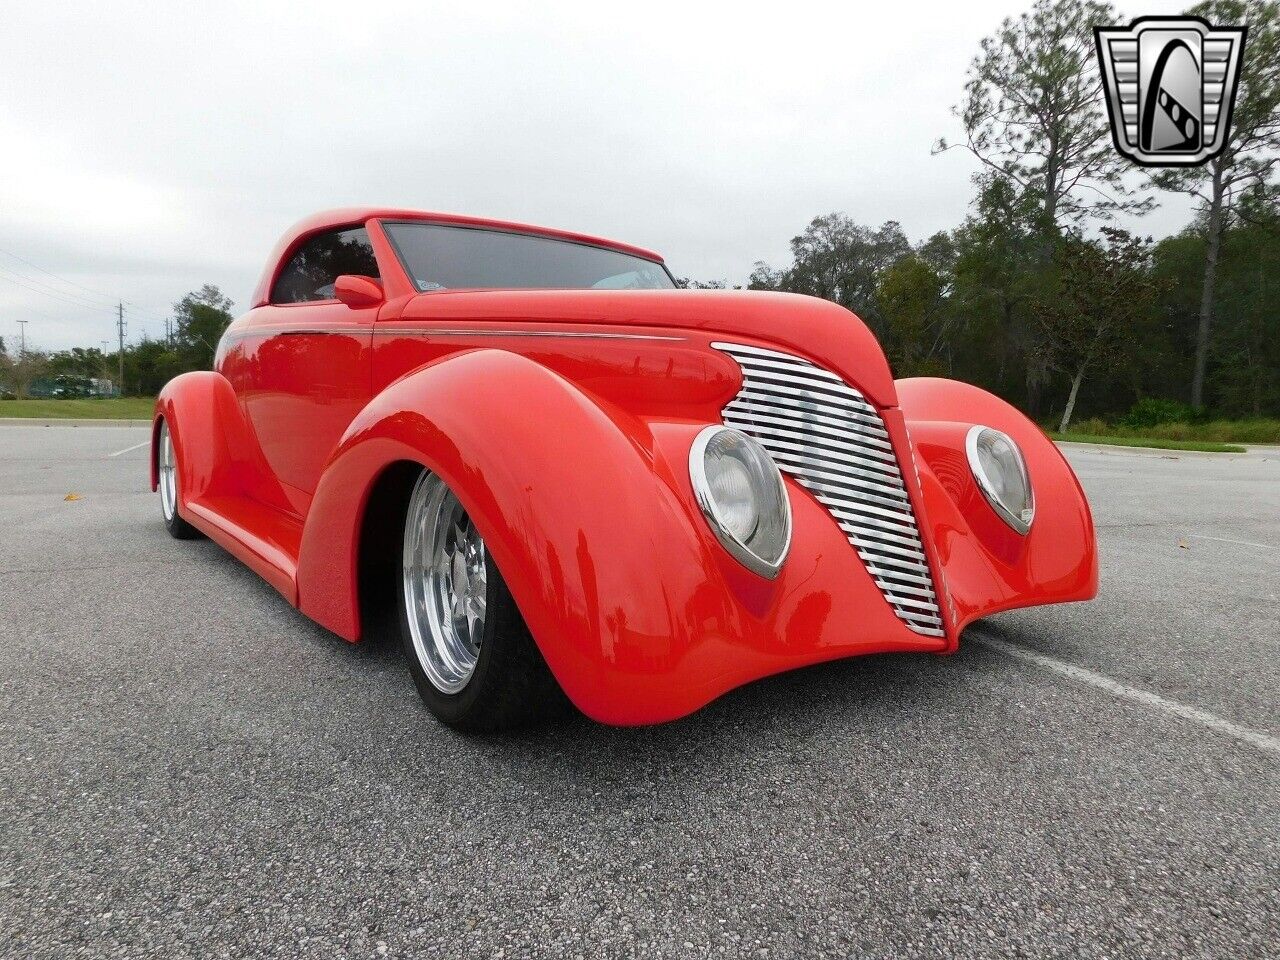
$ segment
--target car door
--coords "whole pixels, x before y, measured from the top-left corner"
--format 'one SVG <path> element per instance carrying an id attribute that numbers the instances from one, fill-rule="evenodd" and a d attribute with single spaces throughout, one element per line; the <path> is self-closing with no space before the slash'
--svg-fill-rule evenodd
<path id="1" fill-rule="evenodd" d="M 305 513 L 325 462 L 349 424 L 370 399 L 371 338 L 379 307 L 351 308 L 334 298 L 334 282 L 339 275 L 350 274 L 379 278 L 378 263 L 363 224 L 325 231 L 306 238 L 291 255 L 274 280 L 269 303 L 255 310 L 252 345 L 245 360 L 239 393 L 248 419 L 268 463 L 299 513 Z"/>

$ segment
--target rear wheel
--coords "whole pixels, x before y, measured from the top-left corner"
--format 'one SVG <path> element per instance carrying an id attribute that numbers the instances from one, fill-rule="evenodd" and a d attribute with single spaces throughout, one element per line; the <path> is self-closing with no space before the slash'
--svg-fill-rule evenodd
<path id="1" fill-rule="evenodd" d="M 177 539 L 195 539 L 201 534 L 178 514 L 179 493 L 179 476 L 177 456 L 167 421 L 161 420 L 157 453 L 158 485 L 161 496 L 162 513 L 165 524 L 170 534 Z"/>
<path id="2" fill-rule="evenodd" d="M 494 730 L 535 722 L 565 702 L 478 530 L 454 494 L 439 477 L 425 470 L 416 482 L 409 499 L 404 526 L 400 604 L 402 642 L 417 689 L 430 710 L 444 723 L 465 730 Z"/>

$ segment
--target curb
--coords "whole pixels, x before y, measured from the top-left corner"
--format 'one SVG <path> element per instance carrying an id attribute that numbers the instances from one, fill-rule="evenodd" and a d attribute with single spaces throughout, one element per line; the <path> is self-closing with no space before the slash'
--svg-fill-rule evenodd
<path id="1" fill-rule="evenodd" d="M 1087 443 L 1055 440 L 1054 443 L 1061 448 L 1069 448 L 1075 450 L 1092 450 L 1109 453 L 1150 454 L 1173 458 L 1188 457 L 1205 457 L 1209 458 L 1246 456 L 1255 451 L 1245 444 L 1236 444 L 1245 447 L 1245 452 L 1229 452 L 1186 450 L 1155 447 L 1103 444 Z"/>
<path id="2" fill-rule="evenodd" d="M 0 426 L 57 427 L 103 427 L 116 428 L 145 427 L 150 426 L 152 420 L 130 419 L 74 419 L 52 418 L 0 418 Z"/>

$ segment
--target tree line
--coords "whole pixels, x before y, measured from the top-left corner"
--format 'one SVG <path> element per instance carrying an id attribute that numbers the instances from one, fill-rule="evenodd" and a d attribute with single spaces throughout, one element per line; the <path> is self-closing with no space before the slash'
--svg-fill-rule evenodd
<path id="1" fill-rule="evenodd" d="M 1280 4 L 1275 0 L 1210 0 L 1187 11 L 1216 25 L 1247 24 L 1249 30 L 1233 119 L 1224 152 L 1204 166 L 1148 173 L 1113 150 L 1091 29 L 1120 22 L 1112 5 L 1098 0 L 1037 0 L 1024 15 L 1006 20 L 980 44 L 955 111 L 962 138 L 938 141 L 934 151 L 964 150 L 980 161 L 969 213 L 961 224 L 913 244 L 894 220 L 873 227 L 837 212 L 816 216 L 791 242 L 791 264 L 780 268 L 757 261 L 746 285 L 751 289 L 789 291 L 829 299 L 857 313 L 879 337 L 897 377 L 940 375 L 973 382 L 1003 396 L 1042 422 L 1052 418 L 1063 431 L 1077 415 L 1117 417 L 1136 406 L 1165 418 L 1280 416 L 1280 194 L 1275 175 L 1280 159 Z M 125 346 L 125 386 L 131 394 L 153 394 L 170 378 L 186 370 L 208 368 L 233 306 L 217 287 L 207 285 L 175 303 L 173 335 Z M 14 357 L 0 343 L 0 378 L 21 395 L 39 378 L 114 378 L 120 356 L 90 348 Z M 1192 197 L 1195 215 L 1182 231 L 1157 243 L 1118 228 L 1117 215 L 1141 216 L 1173 193 Z M 724 287 L 724 281 L 683 281 L 690 287 Z"/>

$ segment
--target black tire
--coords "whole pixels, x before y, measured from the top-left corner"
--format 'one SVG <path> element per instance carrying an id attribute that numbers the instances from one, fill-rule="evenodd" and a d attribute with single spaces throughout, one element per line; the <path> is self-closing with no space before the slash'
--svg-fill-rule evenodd
<path id="1" fill-rule="evenodd" d="M 166 528 L 172 537 L 179 540 L 193 540 L 202 538 L 203 534 L 187 522 L 175 511 L 173 518 L 165 521 Z"/>
<path id="2" fill-rule="evenodd" d="M 182 517 L 179 511 L 178 478 L 176 446 L 171 451 L 175 468 L 174 473 L 173 507 L 171 512 L 165 507 L 163 490 L 162 493 L 162 518 L 169 533 L 174 538 L 180 540 L 191 540 L 201 538 L 202 534 Z M 164 447 L 168 425 L 163 419 L 161 423 L 156 455 L 162 465 L 165 454 Z"/>
<path id="3" fill-rule="evenodd" d="M 469 732 L 493 732 L 525 726 L 562 714 L 569 704 L 532 637 L 491 554 L 486 549 L 484 557 L 486 576 L 486 610 L 478 657 L 468 681 L 458 692 L 445 693 L 435 685 L 423 666 L 414 644 L 402 565 L 396 564 L 396 587 L 402 648 L 420 698 L 439 720 L 453 728 Z"/>

